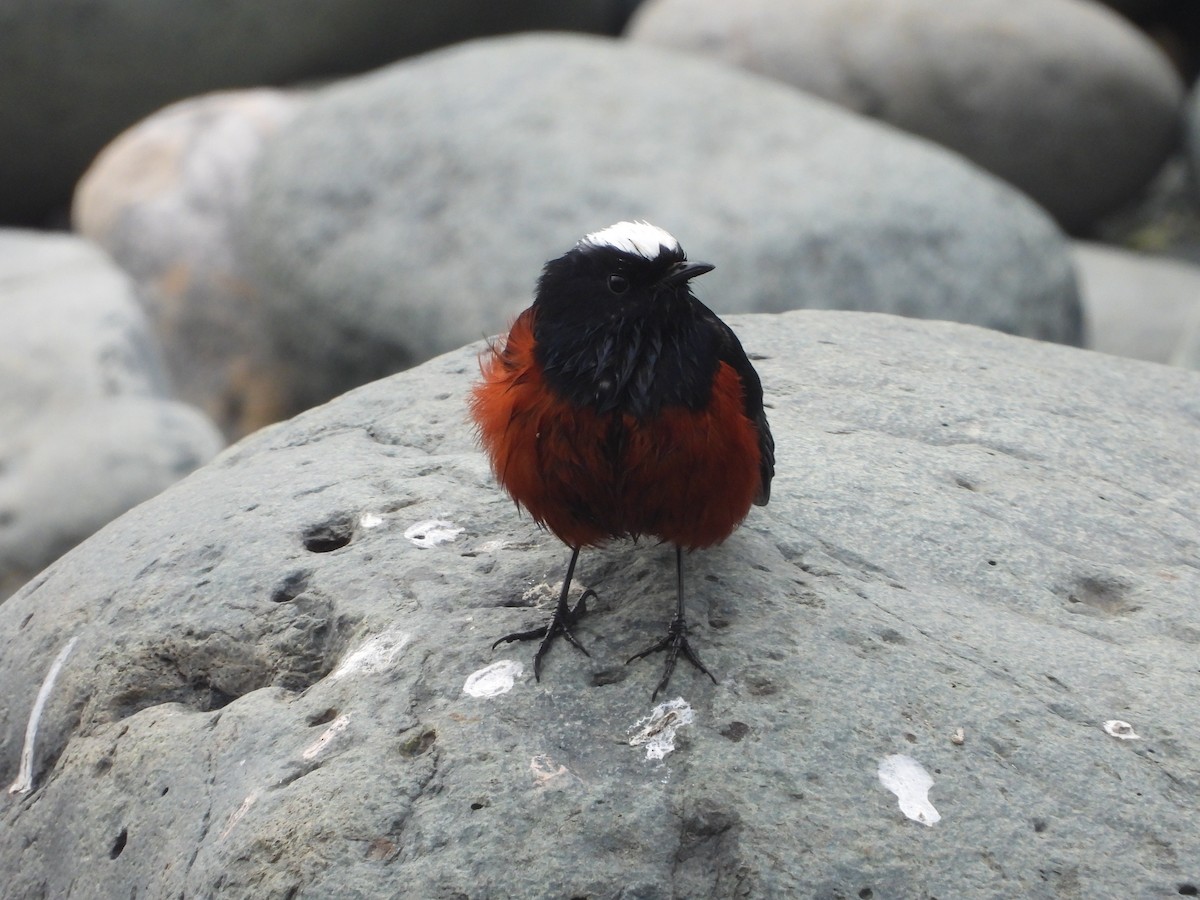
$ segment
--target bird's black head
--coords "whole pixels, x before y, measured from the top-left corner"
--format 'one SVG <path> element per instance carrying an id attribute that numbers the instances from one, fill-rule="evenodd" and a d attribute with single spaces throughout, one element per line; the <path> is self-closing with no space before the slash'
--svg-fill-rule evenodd
<path id="1" fill-rule="evenodd" d="M 619 316 L 650 314 L 653 306 L 676 306 L 689 295 L 688 280 L 714 268 L 706 263 L 689 263 L 677 240 L 667 232 L 645 222 L 622 222 L 587 235 L 568 253 L 547 263 L 539 282 L 535 304 L 540 319 L 562 315 L 581 321 L 605 322 Z"/>
<path id="2" fill-rule="evenodd" d="M 538 357 L 549 385 L 574 402 L 595 406 L 601 411 L 622 410 L 645 416 L 665 404 L 697 406 L 706 401 L 716 360 L 713 350 L 714 335 L 701 322 L 710 313 L 692 296 L 688 281 L 715 268 L 707 263 L 690 262 L 674 236 L 646 222 L 622 222 L 583 237 L 572 250 L 545 265 L 534 302 L 534 329 Z"/>

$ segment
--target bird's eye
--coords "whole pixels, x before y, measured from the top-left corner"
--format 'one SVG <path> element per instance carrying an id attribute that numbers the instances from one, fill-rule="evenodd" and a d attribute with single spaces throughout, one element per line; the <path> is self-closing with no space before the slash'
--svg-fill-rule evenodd
<path id="1" fill-rule="evenodd" d="M 618 274 L 611 274 L 608 278 L 608 286 L 611 292 L 615 294 L 623 294 L 628 290 L 630 285 L 627 278 Z"/>

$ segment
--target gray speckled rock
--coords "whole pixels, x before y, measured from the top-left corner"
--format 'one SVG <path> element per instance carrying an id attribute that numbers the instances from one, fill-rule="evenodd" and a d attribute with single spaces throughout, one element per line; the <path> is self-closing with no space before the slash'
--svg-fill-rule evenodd
<path id="1" fill-rule="evenodd" d="M 64 551 L 120 514 L 211 458 L 223 443 L 212 424 L 196 410 L 168 399 L 159 355 L 127 278 L 96 248 L 72 236 L 0 230 L 0 310 L 5 324 L 0 330 L 0 601 Z"/>
<path id="2" fill-rule="evenodd" d="M 0 90 L 0 222 L 31 221 L 68 202 L 73 185 L 93 157 L 112 137 L 144 116 L 176 99 L 226 87 L 284 83 L 370 68 L 406 55 L 478 35 L 542 28 L 608 30 L 619 23 L 621 4 L 613 0 L 514 0 L 501 4 L 479 0 L 423 3 L 370 0 L 292 0 L 283 16 L 275 0 L 242 0 L 236 3 L 150 2 L 131 0 L 45 0 L 0 4 L 0 56 L 4 69 Z"/>
<path id="3" fill-rule="evenodd" d="M 640 8 L 628 31 L 634 39 L 708 54 L 779 79 L 948 146 L 1025 191 L 1071 229 L 1081 229 L 1132 198 L 1162 164 L 1176 143 L 1183 85 L 1166 57 L 1152 42 L 1116 14 L 1089 0 L 824 0 L 742 0 L 652 0 Z"/>
<path id="4" fill-rule="evenodd" d="M 179 397 L 203 409 L 229 436 L 240 436 L 283 417 L 274 341 L 260 309 L 257 294 L 244 276 L 231 225 L 245 204 L 249 174 L 265 139 L 284 124 L 302 101 L 282 91 L 261 89 L 208 95 L 173 104 L 132 127 L 107 146 L 82 178 L 75 195 L 72 214 L 74 228 L 101 246 L 134 278 L 161 344 Z"/>
<path id="5" fill-rule="evenodd" d="M 681 668 L 670 686 L 692 713 L 660 760 L 629 741 L 644 729 L 659 665 L 621 662 L 666 624 L 673 600 L 671 554 L 664 547 L 623 545 L 584 555 L 579 575 L 601 598 L 577 629 L 592 657 L 555 647 L 539 685 L 530 677 L 530 646 L 490 650 L 494 637 L 542 619 L 536 586 L 561 578 L 565 548 L 530 524 L 495 487 L 464 419 L 464 398 L 479 345 L 443 357 L 255 435 L 70 552 L 0 610 L 0 783 L 25 787 L 19 760 L 37 695 L 53 673 L 35 728 L 31 792 L 11 794 L 0 813 L 0 881 L 9 896 L 502 897 L 941 897 L 1176 896 L 1199 886 L 1200 743 L 1190 700 L 1200 692 L 1195 599 L 1200 593 L 1200 375 L 956 325 L 850 313 L 808 311 L 733 320 L 764 378 L 780 459 L 774 494 L 724 546 L 688 557 L 694 641 L 720 684 Z M 933 781 L 923 824 L 904 813 L 879 771 L 904 772 L 893 756 L 913 759 Z"/>
<path id="6" fill-rule="evenodd" d="M 1200 326 L 1200 267 L 1185 262 L 1146 255 L 1097 244 L 1078 242 L 1073 246 L 1089 333 L 1088 347 L 1095 350 L 1160 363 L 1173 363 L 1181 356 L 1181 341 Z"/>
<path id="7" fill-rule="evenodd" d="M 669 224 L 693 258 L 721 261 L 706 283 L 707 298 L 721 311 L 777 311 L 800 307 L 879 310 L 920 317 L 960 320 L 1047 340 L 1080 341 L 1079 307 L 1065 242 L 1048 218 L 1028 200 L 950 153 L 764 79 L 691 57 L 618 41 L 561 36 L 525 36 L 475 42 L 412 60 L 324 90 L 264 147 L 239 241 L 252 280 L 273 315 L 283 360 L 295 364 L 293 409 L 311 405 L 359 383 L 503 328 L 526 304 L 541 264 L 593 229 L 631 217 Z"/>

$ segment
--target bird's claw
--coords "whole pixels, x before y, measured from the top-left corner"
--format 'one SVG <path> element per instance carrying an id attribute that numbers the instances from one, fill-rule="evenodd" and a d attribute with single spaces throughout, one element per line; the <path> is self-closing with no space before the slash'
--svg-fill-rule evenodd
<path id="1" fill-rule="evenodd" d="M 534 666 L 535 680 L 540 681 L 541 663 L 556 637 L 562 636 L 574 647 L 590 658 L 590 654 L 582 644 L 578 641 L 570 630 L 587 611 L 586 604 L 588 598 L 598 596 L 594 590 L 586 589 L 573 608 L 568 608 L 565 603 L 558 604 L 548 624 L 535 629 L 508 634 L 496 640 L 492 646 L 493 650 L 502 643 L 542 639 L 534 658 Z"/>
<path id="2" fill-rule="evenodd" d="M 656 699 L 659 692 L 666 687 L 674 670 L 678 657 L 682 654 L 685 659 L 701 672 L 706 675 L 716 684 L 716 679 L 703 664 L 687 640 L 687 628 L 685 620 L 677 615 L 671 622 L 666 636 L 656 643 L 633 655 L 626 661 L 626 665 L 636 660 L 660 651 L 666 651 L 667 655 L 663 675 L 652 695 L 652 701 Z"/>

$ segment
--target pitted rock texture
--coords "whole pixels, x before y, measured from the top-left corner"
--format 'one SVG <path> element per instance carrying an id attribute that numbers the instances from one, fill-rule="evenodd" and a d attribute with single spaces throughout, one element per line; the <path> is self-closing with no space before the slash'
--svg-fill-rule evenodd
<path id="1" fill-rule="evenodd" d="M 592 656 L 558 645 L 535 683 L 529 645 L 489 648 L 501 633 L 541 623 L 568 553 L 498 492 L 466 421 L 464 399 L 481 345 L 453 352 L 257 434 L 83 543 L 0 608 L 0 779 L 15 782 L 36 698 L 59 652 L 70 649 L 36 719 L 31 792 L 7 796 L 0 825 L 0 885 L 4 896 L 506 897 L 1055 896 L 1175 896 L 1200 885 L 1200 834 L 1192 825 L 1200 795 L 1200 745 L 1193 713 L 1200 639 L 1200 374 L 960 326 L 867 314 L 807 311 L 731 318 L 763 378 L 780 461 L 772 499 L 721 547 L 686 558 L 694 643 L 720 683 L 680 667 L 667 699 L 681 698 L 671 750 L 650 759 L 645 738 L 660 661 L 622 662 L 666 626 L 674 600 L 672 552 L 647 543 L 584 553 L 577 579 L 601 595 L 576 630 Z M 882 760 L 907 755 L 933 779 L 934 826 L 909 819 L 879 776 Z M 1128 721 L 1137 740 L 1106 733 L 1107 720 Z"/>

